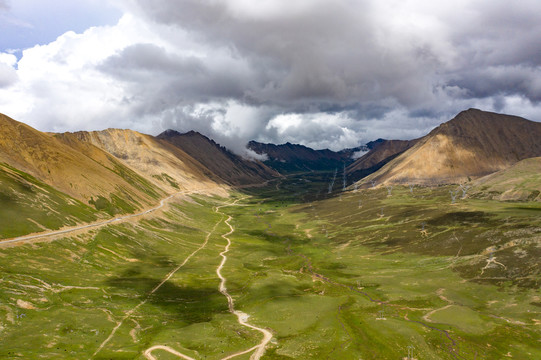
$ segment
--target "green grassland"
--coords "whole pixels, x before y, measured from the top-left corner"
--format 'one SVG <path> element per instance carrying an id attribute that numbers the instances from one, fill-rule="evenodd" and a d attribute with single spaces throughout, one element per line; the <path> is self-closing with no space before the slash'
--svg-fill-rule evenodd
<path id="1" fill-rule="evenodd" d="M 124 178 L 128 183 L 132 184 L 150 197 L 153 201 L 143 201 L 127 189 L 119 186 L 114 193 L 109 194 L 108 198 L 101 196 L 91 197 L 87 204 L 59 191 L 28 174 L 4 163 L 0 163 L 0 240 L 48 230 L 55 230 L 62 227 L 91 222 L 120 214 L 134 213 L 150 205 L 155 205 L 165 194 L 162 189 L 158 189 L 140 176 L 117 161 L 112 159 L 116 165 L 114 171 Z M 166 174 L 162 174 L 162 178 L 174 185 L 171 178 Z"/>
<path id="2" fill-rule="evenodd" d="M 41 182 L 33 177 L 6 164 L 0 164 L 0 239 L 15 237 L 34 232 L 38 232 L 48 229 L 57 229 L 63 226 L 74 225 L 78 223 L 95 221 L 99 215 L 95 210 L 79 201 L 68 196 Z"/>
<path id="3" fill-rule="evenodd" d="M 541 201 L 541 158 L 531 158 L 523 160 L 506 169 L 477 180 L 474 184 L 472 191 L 472 196 L 480 198 L 489 198 L 507 200 Z"/>
<path id="4" fill-rule="evenodd" d="M 403 359 L 411 351 L 416 359 L 541 359 L 540 330 L 539 256 L 541 239 L 540 204 L 532 202 L 501 202 L 465 197 L 452 204 L 449 192 L 456 187 L 415 188 L 395 187 L 389 197 L 386 189 L 338 192 L 339 178 L 333 192 L 328 194 L 329 173 L 298 174 L 269 183 L 267 187 L 246 189 L 226 199 L 200 196 L 177 200 L 162 213 L 155 213 L 136 221 L 108 225 L 76 236 L 0 248 L 0 359 L 144 359 L 143 352 L 154 345 L 165 345 L 196 359 L 219 359 L 259 344 L 263 335 L 239 324 L 236 317 L 228 311 L 227 300 L 219 291 L 216 270 L 226 244 L 227 216 L 235 230 L 229 237 L 232 243 L 222 273 L 227 279 L 227 288 L 235 302 L 235 308 L 250 315 L 248 322 L 274 333 L 262 359 Z M 178 359 L 161 349 L 152 353 L 157 359 Z M 250 353 L 235 358 L 248 360 Z"/>

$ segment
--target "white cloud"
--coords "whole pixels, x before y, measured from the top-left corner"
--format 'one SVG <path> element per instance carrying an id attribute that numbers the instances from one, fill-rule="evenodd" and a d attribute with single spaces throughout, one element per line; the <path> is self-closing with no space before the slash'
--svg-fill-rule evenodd
<path id="1" fill-rule="evenodd" d="M 363 156 L 369 152 L 370 151 L 366 151 L 360 150 L 361 151 L 357 151 L 352 154 L 351 158 L 353 159 L 357 159 Z"/>
<path id="2" fill-rule="evenodd" d="M 337 151 L 345 148 L 352 148 L 360 145 L 364 136 L 363 130 L 355 120 L 350 117 L 348 113 L 343 112 L 336 114 L 321 113 L 305 114 L 280 114 L 269 121 L 265 129 L 271 134 L 285 142 L 299 143 L 303 145 L 317 149 L 324 149 L 326 148 Z M 274 140 L 269 138 L 262 140 L 272 141 Z"/>
<path id="3" fill-rule="evenodd" d="M 507 2 L 483 0 L 476 2 L 461 0 L 457 4 L 412 0 L 396 2 L 338 0 L 265 1 L 186 0 L 181 2 L 129 0 L 118 0 L 125 14 L 116 25 L 93 27 L 81 33 L 67 32 L 50 43 L 24 50 L 20 60 L 9 54 L 0 54 L 0 111 L 44 131 L 62 131 L 124 127 L 155 134 L 167 128 L 199 131 L 239 153 L 245 154 L 244 145 L 248 140 L 301 143 L 310 147 L 338 149 L 380 138 L 417 138 L 469 106 L 509 113 L 541 120 L 541 80 L 538 36 L 541 26 L 532 14 L 537 8 L 535 1 L 520 2 L 510 10 Z"/>
<path id="4" fill-rule="evenodd" d="M 13 54 L 7 53 L 0 53 L 0 63 L 1 63 L 8 66 L 13 67 L 17 64 L 17 58 Z"/>
<path id="5" fill-rule="evenodd" d="M 97 65 L 120 50 L 134 42 L 143 41 L 159 41 L 159 39 L 150 37 L 144 24 L 126 14 L 116 26 L 91 28 L 82 34 L 67 32 L 51 43 L 25 50 L 18 66 L 17 74 L 20 80 L 15 86 L 0 91 L 0 107 L 2 111 L 15 118 L 43 130 L 51 131 L 67 131 L 113 127 L 137 127 L 141 130 L 151 131 L 152 126 L 129 119 L 130 109 L 128 105 L 130 95 L 122 85 L 97 69 Z"/>
<path id="6" fill-rule="evenodd" d="M 18 61 L 14 55 L 6 53 L 0 53 L 0 88 L 7 88 L 11 86 L 18 81 L 18 77 L 16 71 L 14 67 Z"/>

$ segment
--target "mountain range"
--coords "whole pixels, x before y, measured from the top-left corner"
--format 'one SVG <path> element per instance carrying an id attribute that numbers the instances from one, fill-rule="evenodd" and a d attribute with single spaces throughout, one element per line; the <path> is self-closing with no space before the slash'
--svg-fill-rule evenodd
<path id="1" fill-rule="evenodd" d="M 354 148 L 346 149 L 336 152 L 328 149 L 316 150 L 310 148 L 303 145 L 287 143 L 279 145 L 261 143 L 251 140 L 248 144 L 248 148 L 261 155 L 267 157 L 264 163 L 282 173 L 300 172 L 307 171 L 318 171 L 333 170 L 337 168 L 341 168 L 345 165 L 351 164 L 354 160 L 353 158 L 356 153 L 369 151 L 371 149 L 370 144 Z"/>
<path id="2" fill-rule="evenodd" d="M 293 173 L 337 170 L 341 177 L 345 167 L 347 186 L 366 187 L 400 184 L 432 185 L 470 183 L 476 196 L 488 196 L 504 200 L 522 199 L 539 200 L 539 160 L 541 153 L 541 123 L 514 116 L 469 109 L 437 127 L 424 137 L 412 140 L 389 140 L 379 139 L 362 146 L 337 152 L 329 150 L 314 150 L 305 146 L 288 143 L 279 145 L 250 142 L 247 147 L 267 158 L 263 161 L 243 158 L 194 130 L 184 134 L 170 129 L 157 136 L 146 135 L 132 130 L 110 129 L 99 131 L 67 133 L 44 133 L 0 113 L 0 197 L 4 210 L 16 208 L 15 204 L 32 204 L 44 216 L 51 213 L 71 219 L 69 212 L 62 210 L 68 206 L 79 206 L 82 215 L 72 221 L 82 221 L 85 216 L 101 217 L 130 212 L 149 207 L 168 195 L 180 191 L 201 191 L 211 194 L 225 194 L 228 188 L 263 183 Z M 56 199 L 46 206 L 35 201 L 37 197 Z"/>
<path id="3" fill-rule="evenodd" d="M 526 359 L 541 358 L 537 331 L 540 275 L 541 124 L 517 117 L 470 109 L 415 140 L 376 140 L 359 147 L 342 151 L 316 150 L 300 145 L 249 143 L 264 161 L 242 158 L 200 133 L 168 130 L 156 136 L 120 129 L 58 133 L 45 133 L 0 114 L 0 266 L 1 270 L 0 359 L 86 359 L 182 357 L 187 358 L 255 358 L 412 359 L 420 355 L 433 359 Z"/>

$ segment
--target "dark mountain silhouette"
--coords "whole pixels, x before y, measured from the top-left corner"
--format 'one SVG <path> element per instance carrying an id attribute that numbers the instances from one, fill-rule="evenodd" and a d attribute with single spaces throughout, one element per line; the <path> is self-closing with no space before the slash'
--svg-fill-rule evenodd
<path id="1" fill-rule="evenodd" d="M 355 181 L 375 172 L 397 156 L 414 145 L 419 140 L 392 140 L 378 139 L 378 140 L 367 143 L 366 146 L 370 151 L 352 163 L 347 169 L 348 176 Z"/>
<path id="2" fill-rule="evenodd" d="M 192 131 L 183 134 L 173 130 L 167 130 L 156 137 L 165 141 L 179 148 L 205 166 L 210 171 L 206 174 L 210 177 L 216 177 L 231 185 L 242 185 L 260 183 L 274 178 L 281 175 L 261 162 L 256 160 L 249 160 L 235 154 L 200 133 Z"/>
<path id="3" fill-rule="evenodd" d="M 361 147 L 343 150 L 335 152 L 328 149 L 320 150 L 315 150 L 305 146 L 297 144 L 286 143 L 280 145 L 260 143 L 252 140 L 248 145 L 248 148 L 259 154 L 266 154 L 268 159 L 264 161 L 265 164 L 282 173 L 329 170 L 333 170 L 337 168 L 341 169 L 345 165 L 349 164 L 354 161 L 352 156 L 357 152 L 367 148 Z"/>

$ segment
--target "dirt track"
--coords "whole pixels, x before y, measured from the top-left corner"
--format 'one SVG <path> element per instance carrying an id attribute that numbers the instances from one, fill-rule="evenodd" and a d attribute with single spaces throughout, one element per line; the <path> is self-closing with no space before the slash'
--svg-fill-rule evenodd
<path id="1" fill-rule="evenodd" d="M 117 324 L 113 329 L 108 337 L 102 342 L 98 348 L 94 353 L 91 358 L 95 357 L 111 339 L 112 339 L 116 332 L 124 322 L 126 320 L 132 316 L 140 307 L 146 303 L 152 294 L 153 294 L 166 282 L 181 268 L 195 255 L 204 248 L 205 248 L 208 243 L 210 237 L 220 223 L 224 219 L 221 219 L 216 223 L 211 231 L 207 233 L 204 241 L 201 246 L 188 255 L 181 264 L 169 272 L 155 288 L 147 294 L 144 300 L 143 300 L 137 305 L 126 313 L 125 315 Z M 149 357 L 146 358 L 152 359 L 152 357 L 149 352 Z M 188 357 L 184 358 L 192 359 Z"/>
<path id="2" fill-rule="evenodd" d="M 0 246 L 11 243 L 16 243 L 18 242 L 23 243 L 52 236 L 65 234 L 86 229 L 96 228 L 113 223 L 122 222 L 136 217 L 143 216 L 160 209 L 165 205 L 165 203 L 174 197 L 180 195 L 184 195 L 198 193 L 202 192 L 204 190 L 194 190 L 190 191 L 181 191 L 171 195 L 161 200 L 158 206 L 136 213 L 98 222 L 77 226 L 55 231 L 49 231 L 41 233 L 26 235 L 10 239 L 0 241 Z"/>
<path id="3" fill-rule="evenodd" d="M 231 245 L 231 240 L 227 237 L 235 231 L 234 227 L 230 223 L 232 217 L 220 212 L 219 209 L 226 206 L 234 206 L 240 200 L 237 200 L 232 203 L 216 207 L 215 212 L 229 217 L 225 221 L 231 231 L 221 235 L 227 242 L 225 249 L 220 254 L 222 260 L 216 270 L 216 274 L 220 279 L 219 291 L 227 298 L 229 311 L 233 314 L 237 316 L 237 321 L 244 326 L 260 332 L 263 334 L 263 338 L 260 343 L 248 349 L 231 354 L 221 359 L 222 360 L 227 360 L 254 351 L 249 360 L 259 360 L 264 354 L 266 346 L 272 340 L 272 333 L 266 329 L 255 326 L 248 323 L 249 314 L 234 309 L 234 301 L 232 297 L 228 292 L 226 286 L 226 279 L 221 272 L 227 260 L 226 252 L 227 253 Z M 160 345 L 155 345 L 144 351 L 143 355 L 149 360 L 157 360 L 152 354 L 153 351 L 158 350 L 166 351 L 183 359 L 188 360 L 196 360 L 191 357 L 180 352 L 168 346 Z"/>

